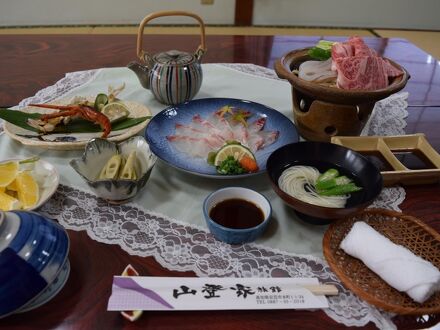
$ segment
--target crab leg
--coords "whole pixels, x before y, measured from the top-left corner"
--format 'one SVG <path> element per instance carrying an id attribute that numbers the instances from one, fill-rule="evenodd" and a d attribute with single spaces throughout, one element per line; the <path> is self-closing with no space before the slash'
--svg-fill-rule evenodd
<path id="1" fill-rule="evenodd" d="M 78 105 L 68 106 L 64 106 L 45 104 L 30 104 L 30 106 L 60 110 L 59 112 L 55 113 L 47 114 L 43 115 L 40 119 L 44 121 L 53 118 L 64 116 L 79 116 L 86 120 L 100 125 L 103 131 L 102 138 L 106 138 L 109 134 L 111 130 L 111 124 L 109 118 L 100 112 L 96 111 L 88 106 Z"/>
<path id="2" fill-rule="evenodd" d="M 42 108 L 46 108 L 60 110 L 72 110 L 77 108 L 79 106 L 73 105 L 75 106 L 64 106 L 60 105 L 42 104 L 29 104 L 28 106 L 38 107 Z"/>

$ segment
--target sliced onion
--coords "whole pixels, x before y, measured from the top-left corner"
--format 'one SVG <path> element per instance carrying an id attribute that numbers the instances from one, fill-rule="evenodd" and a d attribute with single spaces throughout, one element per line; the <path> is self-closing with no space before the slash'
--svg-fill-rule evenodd
<path id="1" fill-rule="evenodd" d="M 325 61 L 308 61 L 304 62 L 299 66 L 299 70 L 298 74 L 299 78 L 309 81 L 322 83 L 325 82 L 332 82 L 336 80 L 337 76 L 337 72 L 331 70 L 331 66 L 332 62 L 331 58 Z"/>

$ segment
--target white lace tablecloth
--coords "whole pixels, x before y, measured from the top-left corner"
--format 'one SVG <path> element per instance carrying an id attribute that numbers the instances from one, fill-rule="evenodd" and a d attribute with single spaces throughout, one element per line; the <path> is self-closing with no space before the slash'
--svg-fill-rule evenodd
<path id="1" fill-rule="evenodd" d="M 175 170 L 160 162 L 156 165 L 144 191 L 132 203 L 119 206 L 110 205 L 95 197 L 68 165 L 70 159 L 81 155 L 80 151 L 59 152 L 21 146 L 4 135 L 0 139 L 1 159 L 20 156 L 39 155 L 56 165 L 61 174 L 61 184 L 55 195 L 39 210 L 42 214 L 58 220 L 65 228 L 78 231 L 85 230 L 92 239 L 109 244 L 117 244 L 129 254 L 143 256 L 152 256 L 166 269 L 181 271 L 193 271 L 199 276 L 264 277 L 317 277 L 323 283 L 334 284 L 340 289 L 340 295 L 328 298 L 330 307 L 324 311 L 333 319 L 348 326 L 361 326 L 371 321 L 381 328 L 394 328 L 390 314 L 382 312 L 358 298 L 343 287 L 322 257 L 322 237 L 326 227 L 308 225 L 298 220 L 292 210 L 285 206 L 271 189 L 267 177 L 261 176 L 232 182 L 227 180 L 209 180 Z M 274 223 L 256 243 L 233 246 L 217 241 L 206 230 L 201 210 L 203 199 L 209 192 L 230 184 L 245 186 L 262 192 L 272 202 Z M 272 70 L 250 64 L 203 64 L 204 82 L 197 98 L 210 97 L 227 97 L 247 99 L 268 105 L 292 118 L 290 84 L 277 78 Z M 18 107 L 31 103 L 46 103 L 56 98 L 74 95 L 90 95 L 106 91 L 108 83 L 115 86 L 124 80 L 127 86 L 120 98 L 141 102 L 148 105 L 154 114 L 165 108 L 155 101 L 150 92 L 141 88 L 134 74 L 124 68 L 112 68 L 70 73 L 56 84 L 38 92 L 35 96 L 22 101 Z M 377 103 L 371 118 L 364 131 L 363 135 L 404 135 L 407 93 L 401 93 Z M 404 188 L 385 188 L 372 206 L 398 210 L 405 197 Z"/>

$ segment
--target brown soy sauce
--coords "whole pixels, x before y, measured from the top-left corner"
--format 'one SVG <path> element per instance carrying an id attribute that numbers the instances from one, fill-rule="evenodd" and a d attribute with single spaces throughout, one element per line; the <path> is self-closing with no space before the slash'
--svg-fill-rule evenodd
<path id="1" fill-rule="evenodd" d="M 212 220 L 225 227 L 233 229 L 245 229 L 257 226 L 264 221 L 264 213 L 258 206 L 253 203 L 243 199 L 228 199 L 220 202 L 211 209 L 209 215 Z"/>

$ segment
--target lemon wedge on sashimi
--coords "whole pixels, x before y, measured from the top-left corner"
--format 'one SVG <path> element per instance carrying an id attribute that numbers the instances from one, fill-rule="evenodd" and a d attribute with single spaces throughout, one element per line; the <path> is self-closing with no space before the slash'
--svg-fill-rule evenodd
<path id="1" fill-rule="evenodd" d="M 217 153 L 214 160 L 214 164 L 215 166 L 219 166 L 228 156 L 233 156 L 235 160 L 239 161 L 245 156 L 255 160 L 255 158 L 252 152 L 247 148 L 242 145 L 237 143 L 238 144 L 232 143 L 234 144 L 228 144 L 222 147 Z"/>
<path id="2" fill-rule="evenodd" d="M 15 178 L 18 172 L 19 168 L 19 166 L 18 162 L 14 161 L 9 161 L 4 163 L 0 164 L 0 187 L 5 187 L 9 185 Z"/>
<path id="3" fill-rule="evenodd" d="M 7 194 L 3 191 L 0 191 L 0 210 L 4 211 L 8 211 L 20 209 L 21 205 L 20 201 L 17 199 Z"/>
<path id="4" fill-rule="evenodd" d="M 26 209 L 34 206 L 38 203 L 39 197 L 39 188 L 37 183 L 31 174 L 28 171 L 18 172 L 15 181 L 17 192 L 18 199 L 21 203 L 23 208 Z"/>

